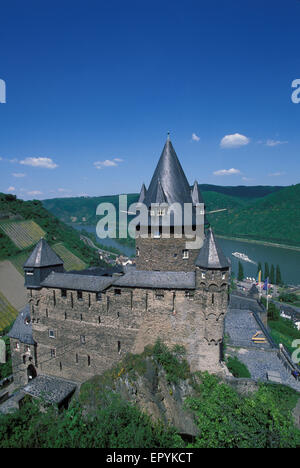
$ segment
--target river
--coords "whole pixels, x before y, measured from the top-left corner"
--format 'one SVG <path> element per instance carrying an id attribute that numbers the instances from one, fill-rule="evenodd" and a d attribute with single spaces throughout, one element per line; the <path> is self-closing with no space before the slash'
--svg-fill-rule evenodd
<path id="1" fill-rule="evenodd" d="M 256 263 L 256 265 L 245 261 L 241 261 L 244 269 L 245 276 L 256 277 L 257 271 L 257 263 L 261 262 L 264 269 L 264 262 L 269 263 L 269 266 L 274 265 L 275 269 L 277 264 L 280 266 L 281 273 L 283 281 L 287 284 L 300 284 L 300 251 L 293 250 L 279 247 L 275 247 L 241 241 L 218 238 L 218 241 L 223 250 L 225 255 L 230 258 L 232 265 L 232 271 L 237 275 L 239 259 L 232 255 L 233 252 L 238 252 L 246 254 L 252 260 Z M 100 244 L 110 247 L 115 247 L 125 255 L 130 257 L 135 255 L 135 249 L 131 247 L 121 244 L 116 239 L 107 238 L 103 239 L 99 239 Z M 75 225 L 71 225 L 78 230 L 83 229 L 96 235 L 96 230 L 95 226 L 85 225 Z"/>

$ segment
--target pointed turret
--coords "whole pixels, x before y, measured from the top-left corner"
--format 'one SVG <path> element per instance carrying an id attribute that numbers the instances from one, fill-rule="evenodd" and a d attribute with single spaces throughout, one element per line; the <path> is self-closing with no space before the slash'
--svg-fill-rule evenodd
<path id="1" fill-rule="evenodd" d="M 199 182 L 195 181 L 192 189 L 191 190 L 191 194 L 192 200 L 194 205 L 196 205 L 200 203 L 204 203 L 204 201 L 201 193 L 199 189 L 198 183 Z"/>
<path id="2" fill-rule="evenodd" d="M 201 268 L 210 269 L 224 269 L 230 267 L 230 262 L 224 254 L 221 248 L 217 242 L 215 238 L 214 233 L 210 227 L 208 230 L 202 247 L 195 262 L 195 265 Z"/>
<path id="3" fill-rule="evenodd" d="M 64 270 L 63 265 L 63 261 L 54 251 L 42 237 L 38 243 L 24 265 L 25 277 L 25 286 L 29 288 L 36 288 L 40 287 L 40 283 L 52 272 L 50 271 L 63 272 Z"/>
<path id="4" fill-rule="evenodd" d="M 167 203 L 166 197 L 163 190 L 160 179 L 159 181 L 158 179 L 157 190 L 156 194 L 155 203 L 163 204 L 161 203 Z"/>
<path id="5" fill-rule="evenodd" d="M 146 188 L 144 183 L 143 182 L 139 197 L 138 202 L 139 203 L 143 203 L 145 199 L 147 192 Z"/>
<path id="6" fill-rule="evenodd" d="M 168 203 L 169 205 L 176 202 L 182 204 L 192 202 L 190 187 L 169 137 L 168 137 L 148 189 L 144 202 L 149 209 L 152 203 L 157 203 L 157 195 L 163 193 L 164 202 Z"/>

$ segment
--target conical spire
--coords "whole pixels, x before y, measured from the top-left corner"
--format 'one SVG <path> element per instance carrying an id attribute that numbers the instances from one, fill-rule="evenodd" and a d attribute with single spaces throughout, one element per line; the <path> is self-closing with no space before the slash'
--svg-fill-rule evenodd
<path id="1" fill-rule="evenodd" d="M 194 205 L 201 203 L 204 203 L 204 201 L 201 193 L 199 189 L 198 182 L 195 180 L 193 187 L 191 190 L 191 193 L 193 204 Z"/>
<path id="2" fill-rule="evenodd" d="M 159 184 L 160 183 L 162 192 L 164 195 L 166 203 L 171 204 L 176 202 L 182 204 L 192 202 L 190 187 L 169 137 L 168 137 L 148 189 L 144 202 L 149 208 L 152 203 L 157 203 L 157 195 L 160 191 Z"/>
<path id="3" fill-rule="evenodd" d="M 36 268 L 50 266 L 63 265 L 63 261 L 54 251 L 42 237 L 31 254 L 24 265 L 24 268 Z"/>
<path id="4" fill-rule="evenodd" d="M 218 244 L 216 240 L 213 232 L 211 228 L 209 228 L 205 239 L 202 247 L 195 262 L 195 265 L 204 268 L 208 269 L 213 268 L 211 269 L 230 268 L 230 261 L 226 257 L 223 252 L 221 248 Z"/>
<path id="5" fill-rule="evenodd" d="M 145 199 L 147 191 L 144 183 L 143 182 L 139 197 L 138 202 L 139 203 L 143 203 Z"/>

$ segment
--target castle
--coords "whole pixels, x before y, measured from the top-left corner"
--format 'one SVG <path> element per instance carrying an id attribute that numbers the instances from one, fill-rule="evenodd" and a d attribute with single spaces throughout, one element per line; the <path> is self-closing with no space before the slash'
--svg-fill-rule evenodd
<path id="1" fill-rule="evenodd" d="M 192 370 L 221 371 L 220 358 L 223 336 L 224 319 L 228 306 L 230 274 L 230 264 L 218 244 L 212 230 L 205 219 L 205 238 L 201 249 L 187 249 L 185 234 L 178 238 L 175 234 L 175 222 L 171 223 L 170 235 L 167 239 L 162 235 L 160 225 L 155 233 L 147 237 L 141 235 L 141 226 L 136 227 L 136 266 L 125 267 L 124 271 L 109 272 L 99 268 L 92 268 L 77 272 L 65 272 L 62 261 L 44 239 L 40 240 L 24 265 L 26 286 L 28 293 L 28 305 L 21 311 L 8 335 L 10 337 L 14 379 L 16 386 L 24 386 L 37 376 L 48 376 L 80 383 L 110 368 L 124 357 L 125 353 L 141 353 L 146 345 L 154 344 L 158 337 L 169 346 L 177 344 L 185 347 L 187 359 Z M 139 202 L 147 206 L 151 217 L 153 205 L 159 204 L 167 207 L 173 203 L 183 204 L 190 203 L 194 209 L 203 202 L 197 181 L 191 189 L 171 142 L 168 138 L 148 189 L 143 185 L 140 195 Z"/>

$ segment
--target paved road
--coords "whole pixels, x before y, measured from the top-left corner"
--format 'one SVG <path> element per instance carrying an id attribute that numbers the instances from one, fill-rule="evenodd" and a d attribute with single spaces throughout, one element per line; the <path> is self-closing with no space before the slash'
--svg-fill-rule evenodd
<path id="1" fill-rule="evenodd" d="M 254 334 L 261 330 L 254 317 L 251 311 L 245 310 L 235 309 L 231 309 L 227 313 L 225 321 L 225 333 L 229 338 L 229 343 L 235 346 L 239 346 L 259 348 L 270 348 L 270 344 L 267 342 L 263 344 L 256 344 L 252 342 L 252 338 Z"/>
<path id="2" fill-rule="evenodd" d="M 282 362 L 277 355 L 277 350 L 271 348 L 270 343 L 256 345 L 252 343 L 251 339 L 254 333 L 258 331 L 259 327 L 251 311 L 245 310 L 239 310 L 233 309 L 228 311 L 225 320 L 225 333 L 229 336 L 228 351 L 231 355 L 236 355 L 240 361 L 246 365 L 253 379 L 258 380 L 267 381 L 267 371 L 273 371 L 278 372 L 281 378 L 283 384 L 288 385 L 296 390 L 300 392 L 300 382 L 295 380 L 289 371 L 286 370 Z"/>

